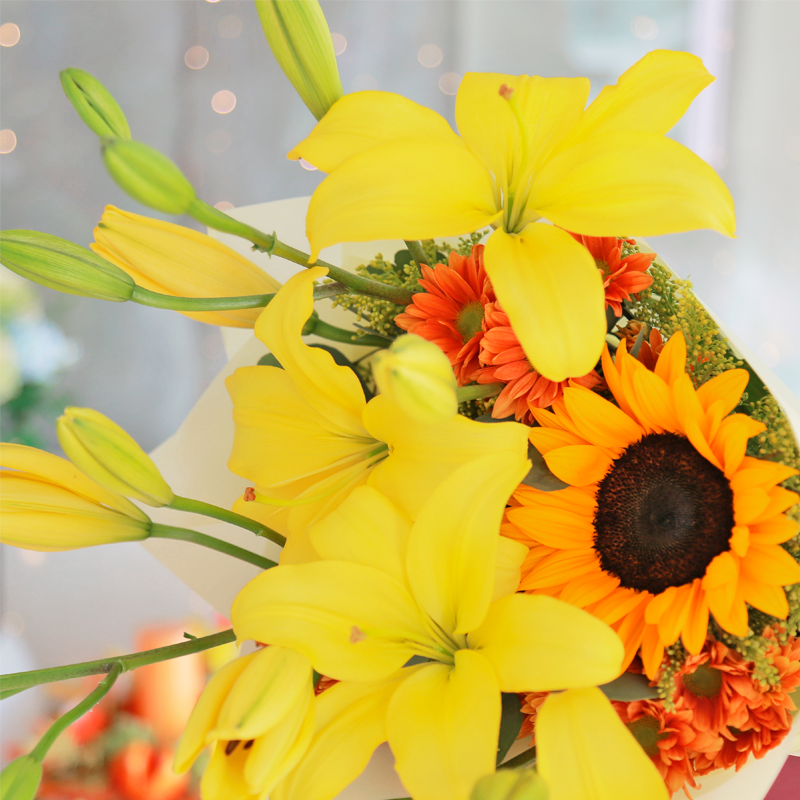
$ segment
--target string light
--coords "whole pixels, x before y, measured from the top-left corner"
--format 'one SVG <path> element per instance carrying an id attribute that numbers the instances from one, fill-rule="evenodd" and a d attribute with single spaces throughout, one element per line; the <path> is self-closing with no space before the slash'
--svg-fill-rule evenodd
<path id="1" fill-rule="evenodd" d="M 417 58 L 420 64 L 425 67 L 432 68 L 439 66 L 443 59 L 443 54 L 441 49 L 435 45 L 425 45 L 418 50 Z"/>
<path id="2" fill-rule="evenodd" d="M 214 111 L 220 114 L 226 114 L 231 112 L 236 106 L 236 95 L 232 92 L 227 90 L 223 90 L 218 92 L 212 97 L 211 104 Z"/>
<path id="3" fill-rule="evenodd" d="M 5 23 L 0 26 L 0 46 L 7 47 L 11 47 L 17 44 L 20 38 L 20 29 L 15 23 Z"/>
<path id="4" fill-rule="evenodd" d="M 347 41 L 345 37 L 341 34 L 337 33 L 331 33 L 334 49 L 335 55 L 338 56 L 342 54 L 346 49 L 347 45 Z"/>
<path id="5" fill-rule="evenodd" d="M 7 154 L 13 151 L 17 144 L 17 138 L 14 132 L 9 129 L 0 130 L 0 154 Z"/>
<path id="6" fill-rule="evenodd" d="M 457 92 L 462 78 L 459 74 L 452 72 L 447 72 L 440 77 L 438 83 L 440 89 L 444 94 L 451 95 L 455 95 Z"/>
<path id="7" fill-rule="evenodd" d="M 184 59 L 186 66 L 194 70 L 202 69 L 209 61 L 209 53 L 207 49 L 198 45 L 190 48 L 186 51 Z"/>

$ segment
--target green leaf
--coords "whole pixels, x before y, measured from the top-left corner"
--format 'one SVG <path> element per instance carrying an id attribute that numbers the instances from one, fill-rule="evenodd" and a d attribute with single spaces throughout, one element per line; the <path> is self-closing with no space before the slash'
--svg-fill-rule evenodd
<path id="1" fill-rule="evenodd" d="M 276 357 L 271 353 L 267 353 L 258 360 L 257 365 L 267 366 L 271 366 L 283 369 L 282 365 L 278 361 Z"/>
<path id="2" fill-rule="evenodd" d="M 658 699 L 658 694 L 656 688 L 650 686 L 648 678 L 644 675 L 626 672 L 615 680 L 598 687 L 610 700 L 628 702 L 649 699 Z"/>
<path id="3" fill-rule="evenodd" d="M 543 491 L 553 491 L 569 487 L 569 485 L 556 477 L 549 469 L 542 455 L 530 444 L 528 446 L 528 458 L 530 459 L 532 466 L 529 472 L 521 483 Z"/>
<path id="4" fill-rule="evenodd" d="M 396 252 L 394 258 L 394 262 L 397 269 L 401 270 L 410 263 L 413 259 L 409 250 L 407 249 L 403 249 Z"/>
<path id="5" fill-rule="evenodd" d="M 524 715 L 521 710 L 521 699 L 517 693 L 502 693 L 502 714 L 498 745 L 498 750 L 496 763 L 500 764 L 517 738 L 524 720 Z"/>

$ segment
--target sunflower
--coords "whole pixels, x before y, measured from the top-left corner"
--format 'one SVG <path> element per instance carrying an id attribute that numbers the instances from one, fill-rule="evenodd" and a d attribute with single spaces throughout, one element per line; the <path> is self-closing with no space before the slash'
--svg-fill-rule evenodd
<path id="1" fill-rule="evenodd" d="M 748 439 L 764 430 L 764 425 L 743 414 L 731 414 L 747 384 L 748 372 L 740 369 L 727 370 L 695 390 L 685 370 L 686 344 L 680 331 L 664 347 L 653 373 L 619 347 L 615 363 L 606 349 L 603 355 L 604 376 L 619 406 L 580 386 L 567 387 L 551 411 L 532 411 L 542 427 L 531 428 L 530 441 L 543 456 L 550 470 L 569 487 L 548 493 L 523 485 L 517 490 L 507 520 L 519 532 L 511 538 L 528 537 L 530 549 L 519 588 L 532 593 L 547 593 L 586 609 L 614 627 L 626 644 L 626 664 L 641 646 L 644 669 L 651 678 L 656 674 L 666 648 L 680 637 L 689 653 L 698 655 L 706 639 L 710 612 L 722 629 L 738 637 L 748 634 L 748 605 L 785 620 L 789 608 L 783 587 L 800 581 L 800 566 L 780 544 L 794 537 L 799 527 L 783 513 L 798 502 L 798 495 L 777 485 L 798 471 L 785 465 L 745 456 Z"/>
<path id="2" fill-rule="evenodd" d="M 418 282 L 425 291 L 416 293 L 404 312 L 395 317 L 395 323 L 401 328 L 436 344 L 449 358 L 459 384 L 465 385 L 471 382 L 476 371 L 480 369 L 479 352 L 482 337 L 485 306 L 496 299 L 483 262 L 484 245 L 474 245 L 468 258 L 452 251 L 447 264 L 437 264 L 432 268 L 423 264 L 421 268 L 423 277 Z"/>

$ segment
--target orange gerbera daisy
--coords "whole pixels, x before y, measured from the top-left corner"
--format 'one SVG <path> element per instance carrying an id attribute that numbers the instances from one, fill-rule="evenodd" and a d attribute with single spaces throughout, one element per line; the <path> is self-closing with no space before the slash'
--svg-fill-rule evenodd
<path id="1" fill-rule="evenodd" d="M 606 349 L 603 355 L 604 377 L 619 406 L 580 386 L 567 387 L 551 411 L 533 410 L 542 427 L 530 429 L 530 440 L 555 475 L 570 487 L 547 493 L 523 485 L 515 494 L 515 506 L 507 511 L 509 522 L 530 540 L 531 550 L 525 564 L 520 588 L 533 593 L 544 592 L 588 610 L 614 627 L 625 643 L 628 663 L 641 645 L 644 670 L 652 679 L 662 661 L 664 649 L 680 637 L 690 654 L 699 654 L 706 639 L 710 611 L 723 629 L 740 637 L 748 632 L 747 603 L 775 617 L 786 618 L 789 608 L 783 587 L 800 581 L 800 565 L 779 545 L 796 535 L 799 526 L 782 513 L 798 502 L 798 495 L 777 485 L 798 472 L 794 468 L 744 455 L 749 438 L 764 430 L 764 425 L 743 414 L 731 414 L 748 382 L 746 370 L 728 370 L 695 390 L 685 370 L 687 346 L 680 331 L 671 337 L 652 372 L 619 347 L 615 363 Z"/>
<path id="2" fill-rule="evenodd" d="M 618 318 L 622 315 L 621 301 L 630 299 L 631 295 L 643 290 L 652 284 L 653 278 L 646 272 L 657 255 L 653 253 L 632 253 L 628 256 L 622 257 L 622 244 L 636 245 L 635 239 L 619 239 L 615 237 L 591 237 L 570 232 L 571 236 L 588 249 L 603 275 L 606 305 L 612 308 Z"/>
<path id="3" fill-rule="evenodd" d="M 507 315 L 498 302 L 486 304 L 483 324 L 484 335 L 480 342 L 480 363 L 484 366 L 473 377 L 480 384 L 501 382 L 506 384 L 496 399 L 492 412 L 494 418 L 503 419 L 513 413 L 517 421 L 530 424 L 533 408 L 546 408 L 562 395 L 564 387 L 568 385 L 581 385 L 590 390 L 603 382 L 594 369 L 587 375 L 558 382 L 551 381 L 538 373 L 528 360 L 511 326 Z"/>
<path id="4" fill-rule="evenodd" d="M 394 319 L 399 327 L 436 344 L 450 358 L 459 386 L 472 382 L 474 373 L 481 367 L 478 357 L 483 331 L 484 307 L 495 299 L 494 291 L 484 269 L 483 259 L 484 245 L 474 245 L 468 258 L 451 251 L 448 264 L 438 264 L 433 268 L 421 264 L 422 278 L 418 282 L 426 291 L 415 294 L 407 309 Z"/>

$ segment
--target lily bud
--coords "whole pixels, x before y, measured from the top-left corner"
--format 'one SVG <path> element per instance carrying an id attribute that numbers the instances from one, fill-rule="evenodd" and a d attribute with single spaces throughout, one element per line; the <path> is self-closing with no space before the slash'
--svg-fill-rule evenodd
<path id="1" fill-rule="evenodd" d="M 44 233 L 26 230 L 11 230 L 0 233 L 0 263 L 21 276 L 41 285 L 65 293 L 124 303 L 131 298 L 135 287 L 134 281 L 123 271 L 89 250 L 66 240 Z"/>
<path id="2" fill-rule="evenodd" d="M 547 800 L 549 794 L 546 783 L 532 770 L 501 770 L 482 778 L 477 782 L 470 796 L 470 800 Z"/>
<path id="3" fill-rule="evenodd" d="M 63 415 L 57 420 L 56 427 L 59 442 L 66 455 L 83 473 L 103 487 L 118 494 L 135 499 L 155 507 L 170 505 L 174 498 L 174 494 L 153 462 L 130 435 L 122 428 L 100 412 L 89 408 L 67 407 Z"/>
<path id="4" fill-rule="evenodd" d="M 0 773 L 0 800 L 34 800 L 42 779 L 43 769 L 41 762 L 28 755 L 17 758 L 10 762 Z"/>
<path id="5" fill-rule="evenodd" d="M 125 271 L 140 287 L 169 296 L 205 298 L 270 294 L 278 291 L 282 285 L 248 259 L 212 237 L 186 227 L 125 211 L 109 205 L 94 232 L 95 242 L 90 245 L 93 251 Z M 180 312 L 204 323 L 234 327 L 254 327 L 262 308 L 214 312 Z"/>
<path id="6" fill-rule="evenodd" d="M 256 6 L 267 40 L 278 63 L 306 105 L 317 120 L 321 119 L 332 105 L 344 95 L 330 31 L 318 0 L 256 0 Z"/>
<path id="7" fill-rule="evenodd" d="M 449 420 L 457 414 L 458 405 L 456 380 L 448 358 L 438 346 L 414 334 L 408 334 L 398 338 L 389 349 L 378 354 L 373 363 L 373 372 L 379 391 L 391 396 L 406 413 L 417 421 L 427 424 L 435 424 Z"/>
<path id="8" fill-rule="evenodd" d="M 109 138 L 131 139 L 131 133 L 124 113 L 111 94 L 96 78 L 86 71 L 74 67 L 60 71 L 60 78 L 64 92 L 82 119 L 92 131 L 102 138 Z"/>
<path id="9" fill-rule="evenodd" d="M 3 522 L 0 532 L 0 542 L 26 549 L 44 551 L 60 551 L 112 543 L 145 539 L 150 535 L 151 520 L 126 498 L 97 484 L 66 459 L 24 445 L 0 443 L 0 485 L 0 512 Z"/>
<path id="10" fill-rule="evenodd" d="M 104 141 L 103 156 L 106 169 L 115 182 L 134 199 L 146 206 L 164 213 L 178 215 L 186 213 L 196 198 L 194 188 L 176 164 L 160 152 L 140 142 L 132 140 L 116 139 Z"/>

